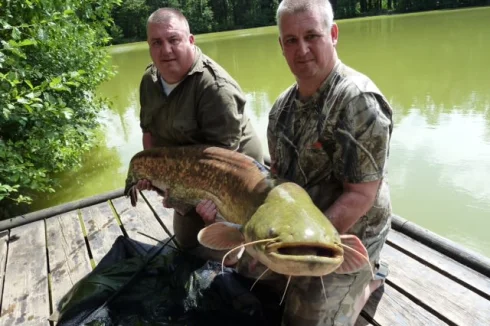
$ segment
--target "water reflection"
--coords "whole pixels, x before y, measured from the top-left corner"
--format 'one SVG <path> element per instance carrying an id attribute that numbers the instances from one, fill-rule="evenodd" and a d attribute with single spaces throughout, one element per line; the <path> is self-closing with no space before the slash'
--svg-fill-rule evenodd
<path id="1" fill-rule="evenodd" d="M 439 110 L 449 112 L 454 109 L 483 111 L 485 101 L 488 110 L 490 77 L 488 65 L 488 52 L 490 48 L 490 38 L 488 22 L 489 7 L 468 10 L 377 18 L 343 22 L 339 24 L 340 31 L 339 52 L 343 61 L 354 66 L 372 77 L 387 96 L 394 96 L 402 115 L 406 114 L 414 105 L 414 101 L 425 102 L 428 96 Z M 431 113 L 432 110 L 427 110 L 421 106 L 423 112 Z M 468 101 L 471 96 L 476 101 Z"/>
<path id="2" fill-rule="evenodd" d="M 441 114 L 438 119 L 440 122 L 436 128 L 432 127 L 418 109 L 412 109 L 397 127 L 392 143 L 392 154 L 389 170 L 389 179 L 395 211 L 423 226 L 474 249 L 489 254 L 488 249 L 490 244 L 484 224 L 488 226 L 490 213 L 490 184 L 484 179 L 489 177 L 486 172 L 490 170 L 490 144 L 483 135 L 489 131 L 481 115 L 447 114 Z"/>
<path id="3" fill-rule="evenodd" d="M 389 181 L 391 185 L 394 209 L 396 213 L 431 230 L 490 256 L 490 245 L 486 232 L 490 224 L 490 156 L 490 71 L 487 58 L 490 51 L 490 26 L 488 22 L 490 7 L 467 10 L 341 21 L 338 50 L 342 61 L 371 77 L 393 105 L 395 124 L 392 142 Z M 64 178 L 64 189 L 54 196 L 37 202 L 36 209 L 122 187 L 128 163 L 133 154 L 141 149 L 141 132 L 139 126 L 138 88 L 141 76 L 150 59 L 145 43 L 112 47 L 112 64 L 117 66 L 118 74 L 109 82 L 101 86 L 100 93 L 112 99 L 111 109 L 102 113 L 100 117 L 105 137 L 100 146 L 86 157 L 82 171 L 69 174 Z M 274 99 L 294 81 L 282 56 L 275 27 L 197 36 L 197 42 L 204 52 L 217 61 L 239 82 L 247 97 L 247 110 L 266 148 L 267 116 Z"/>

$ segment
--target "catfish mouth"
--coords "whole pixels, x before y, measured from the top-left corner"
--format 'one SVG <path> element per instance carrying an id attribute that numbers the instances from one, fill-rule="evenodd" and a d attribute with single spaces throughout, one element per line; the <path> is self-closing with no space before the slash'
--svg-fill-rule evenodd
<path id="1" fill-rule="evenodd" d="M 267 251 L 271 255 L 283 259 L 306 260 L 311 260 L 313 256 L 318 260 L 323 260 L 327 261 L 342 258 L 343 254 L 343 249 L 336 245 L 315 244 L 309 243 L 290 243 L 288 244 L 277 243 L 267 246 Z"/>

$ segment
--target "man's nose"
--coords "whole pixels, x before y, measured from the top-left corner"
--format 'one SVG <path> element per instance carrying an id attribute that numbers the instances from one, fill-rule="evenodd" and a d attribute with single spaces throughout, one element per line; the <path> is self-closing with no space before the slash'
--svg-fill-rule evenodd
<path id="1" fill-rule="evenodd" d="M 300 55 L 305 55 L 309 52 L 309 48 L 308 43 L 303 40 L 300 40 L 298 43 L 298 51 Z"/>
<path id="2" fill-rule="evenodd" d="M 171 44 L 168 42 L 163 42 L 161 48 L 161 52 L 164 54 L 168 54 L 172 52 Z"/>

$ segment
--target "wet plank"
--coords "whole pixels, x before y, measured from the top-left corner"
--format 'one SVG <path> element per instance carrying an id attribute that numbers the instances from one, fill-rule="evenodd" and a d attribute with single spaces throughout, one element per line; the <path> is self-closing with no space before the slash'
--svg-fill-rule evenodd
<path id="1" fill-rule="evenodd" d="M 138 196 L 138 201 L 136 206 L 132 207 L 129 199 L 124 197 L 116 199 L 112 201 L 115 209 L 118 214 L 121 221 L 128 236 L 133 239 L 140 242 L 152 245 L 157 245 L 161 241 L 169 237 L 168 236 L 162 227 L 155 218 L 151 210 L 142 197 L 143 196 Z"/>
<path id="2" fill-rule="evenodd" d="M 5 285 L 3 297 L 2 312 L 0 319 L 0 325 L 10 326 L 15 325 L 49 325 L 48 319 L 50 312 L 48 290 L 46 248 L 44 220 L 41 220 L 12 229 L 10 234 L 8 255 L 5 278 Z"/>
<path id="3" fill-rule="evenodd" d="M 442 315 L 437 317 L 446 321 L 450 321 L 460 325 L 487 325 L 490 318 L 490 302 L 459 284 L 447 278 L 430 268 L 388 245 L 385 245 L 382 251 L 382 259 L 388 262 L 390 266 L 390 272 L 388 279 L 406 294 L 411 296 L 411 301 L 416 301 L 426 309 L 439 312 Z"/>
<path id="4" fill-rule="evenodd" d="M 384 286 L 373 293 L 363 309 L 371 318 L 381 325 L 448 325 L 419 306 L 402 294 L 394 289 L 390 285 L 386 284 Z"/>
<path id="5" fill-rule="evenodd" d="M 10 231 L 6 230 L 0 233 L 0 294 L 3 293 L 4 280 L 5 274 L 5 267 L 7 259 L 8 242 L 9 236 L 9 232 Z M 2 304 L 2 299 L 0 295 L 0 308 Z"/>
<path id="6" fill-rule="evenodd" d="M 111 248 L 117 237 L 123 235 L 115 216 L 108 202 L 104 202 L 99 204 L 85 208 L 81 210 L 81 215 L 84 222 L 87 237 L 93 260 L 97 264 Z"/>
<path id="7" fill-rule="evenodd" d="M 92 270 L 89 256 L 77 211 L 71 211 L 71 212 L 47 219 L 46 221 L 48 254 L 51 279 L 51 288 L 53 305 L 53 309 L 56 307 L 63 295 L 71 289 L 73 285 Z"/>
<path id="8" fill-rule="evenodd" d="M 462 282 L 467 284 L 478 291 L 480 291 L 486 295 L 487 299 L 490 297 L 490 279 L 472 269 L 467 267 L 435 250 L 432 249 L 405 235 L 394 230 L 391 230 L 388 239 L 389 243 L 397 248 L 401 248 L 402 251 L 406 251 L 432 265 L 444 273 L 447 273 L 451 275 Z"/>

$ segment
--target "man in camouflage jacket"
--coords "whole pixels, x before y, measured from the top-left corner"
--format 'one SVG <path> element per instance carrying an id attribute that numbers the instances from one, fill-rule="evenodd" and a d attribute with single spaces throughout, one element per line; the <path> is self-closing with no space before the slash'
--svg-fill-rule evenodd
<path id="1" fill-rule="evenodd" d="M 374 271 L 378 265 L 380 252 L 390 228 L 391 206 L 388 186 L 385 180 L 390 139 L 392 130 L 392 109 L 383 95 L 369 78 L 342 63 L 337 56 L 338 27 L 333 21 L 332 8 L 328 0 L 283 0 L 278 8 L 277 17 L 280 35 L 279 39 L 282 50 L 291 71 L 295 76 L 297 82 L 281 94 L 274 104 L 269 116 L 268 139 L 272 170 L 280 176 L 297 183 L 306 189 L 315 203 L 326 215 L 341 234 L 345 233 L 357 235 L 367 248 Z M 298 277 L 292 279 L 285 301 L 283 325 L 353 325 L 372 291 L 381 285 L 381 280 L 373 280 L 371 271 L 367 268 L 358 272 L 344 275 L 333 273 L 322 278 L 326 289 L 325 299 L 320 278 Z"/>

